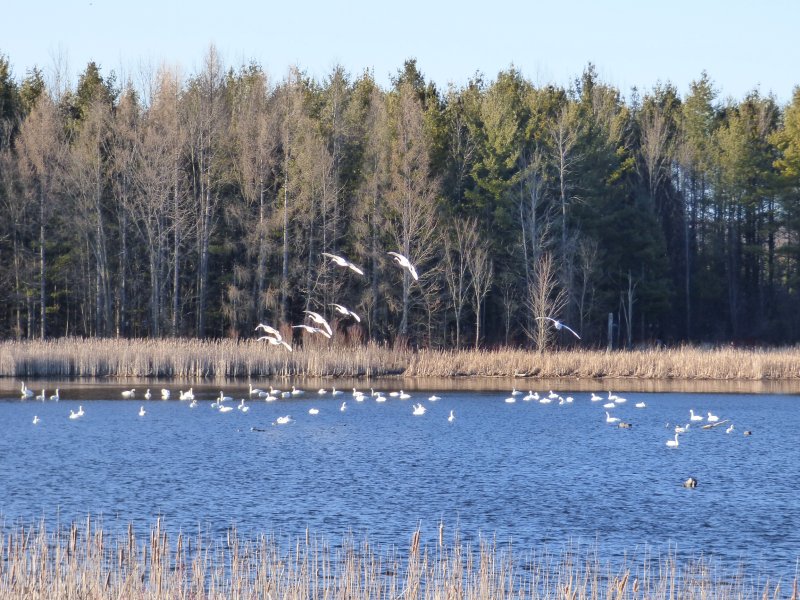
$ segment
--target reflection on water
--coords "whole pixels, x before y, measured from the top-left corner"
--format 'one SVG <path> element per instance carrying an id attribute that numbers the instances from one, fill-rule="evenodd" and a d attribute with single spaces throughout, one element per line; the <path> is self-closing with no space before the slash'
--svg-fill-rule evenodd
<path id="1" fill-rule="evenodd" d="M 674 546 L 679 556 L 711 555 L 734 565 L 742 559 L 759 573 L 787 576 L 793 572 L 800 546 L 800 509 L 795 488 L 800 475 L 796 446 L 798 423 L 797 398 L 785 393 L 751 394 L 626 391 L 627 401 L 610 410 L 589 399 L 589 391 L 631 389 L 620 382 L 538 382 L 518 380 L 458 380 L 447 389 L 420 381 L 346 382 L 339 380 L 292 382 L 307 393 L 275 402 L 249 401 L 250 410 L 221 414 L 211 407 L 220 386 L 193 386 L 199 405 L 192 410 L 187 402 L 141 399 L 148 386 L 156 399 L 163 384 L 124 382 L 124 389 L 136 388 L 137 399 L 122 400 L 123 385 L 61 383 L 61 402 L 19 401 L 15 386 L 0 403 L 0 510 L 8 522 L 39 519 L 66 522 L 100 514 L 107 526 L 124 528 L 129 521 L 146 530 L 160 514 L 173 529 L 224 531 L 234 523 L 243 535 L 269 531 L 300 536 L 307 529 L 334 539 L 349 531 L 388 546 L 404 543 L 418 523 L 427 542 L 436 540 L 440 521 L 468 541 L 489 537 L 525 549 L 574 543 L 597 545 L 600 558 L 617 560 L 651 546 L 657 553 Z M 689 409 L 717 414 L 727 425 L 708 431 L 693 423 L 676 450 L 666 448 L 675 426 L 689 422 Z M 504 402 L 514 384 L 520 390 L 559 390 L 575 399 L 572 403 Z M 411 400 L 355 401 L 353 387 L 409 390 Z M 634 425 L 625 430 L 606 423 L 605 410 Z M 246 393 L 247 384 L 224 387 L 237 404 Z M 315 391 L 332 383 L 347 392 L 335 398 Z M 687 490 L 680 485 L 690 475 L 700 480 L 697 490 Z M 86 416 L 72 422 L 67 415 L 82 404 Z M 426 415 L 412 416 L 412 403 L 425 403 Z M 441 399 L 431 403 L 421 389 L 436 389 Z M 292 417 L 288 425 L 273 424 L 280 415 Z M 175 399 L 183 386 L 170 384 Z M 39 393 L 39 381 L 27 384 Z M 143 403 L 147 416 L 137 416 Z"/>

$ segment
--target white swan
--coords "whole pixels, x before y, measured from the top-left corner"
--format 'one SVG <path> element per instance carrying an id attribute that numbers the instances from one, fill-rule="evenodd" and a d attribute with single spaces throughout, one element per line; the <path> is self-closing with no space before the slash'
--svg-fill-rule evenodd
<path id="1" fill-rule="evenodd" d="M 250 408 L 250 407 L 245 405 L 245 400 L 243 397 L 240 401 L 240 403 L 237 407 L 237 409 L 244 413 L 248 412 Z"/>
<path id="2" fill-rule="evenodd" d="M 596 402 L 602 400 L 602 397 L 593 392 L 592 391 L 590 399 L 592 402 Z"/>
<path id="3" fill-rule="evenodd" d="M 680 435 L 676 432 L 673 440 L 667 440 L 666 442 L 666 446 L 672 448 L 677 448 L 679 445 L 678 436 Z"/>
<path id="4" fill-rule="evenodd" d="M 278 330 L 268 325 L 259 322 L 255 329 L 257 331 L 261 329 L 269 336 L 271 336 L 278 340 L 283 340 L 282 336 Z"/>
<path id="5" fill-rule="evenodd" d="M 221 403 L 229 401 L 233 401 L 231 396 L 225 396 L 222 391 L 220 391 L 220 395 L 218 401 Z"/>
<path id="6" fill-rule="evenodd" d="M 79 404 L 78 416 L 82 417 L 85 414 L 83 409 L 81 404 L 80 406 Z"/>
<path id="7" fill-rule="evenodd" d="M 77 413 L 70 409 L 70 412 L 69 419 L 76 419 L 80 418 L 81 415 Z"/>
<path id="8" fill-rule="evenodd" d="M 50 400 L 59 401 L 60 399 L 60 393 L 59 388 L 56 388 L 55 392 L 54 394 L 50 396 Z"/>
<path id="9" fill-rule="evenodd" d="M 363 270 L 345 258 L 341 256 L 325 252 L 322 252 L 322 255 L 328 257 L 335 263 L 339 266 L 350 269 L 360 275 L 364 275 Z"/>
<path id="10" fill-rule="evenodd" d="M 427 399 L 430 401 L 436 401 L 441 399 L 442 398 L 436 395 L 432 395 Z"/>
<path id="11" fill-rule="evenodd" d="M 345 412 L 347 408 L 346 401 L 343 401 L 340 407 L 340 411 Z"/>
<path id="12" fill-rule="evenodd" d="M 608 423 L 612 423 L 619 422 L 620 418 L 610 416 L 610 415 L 607 410 L 606 413 L 606 422 Z"/>
<path id="13" fill-rule="evenodd" d="M 315 415 L 319 414 L 319 409 L 313 408 L 312 408 L 307 412 L 311 415 Z"/>
<path id="14" fill-rule="evenodd" d="M 708 422 L 717 422 L 719 421 L 719 417 L 713 414 L 709 411 L 707 414 L 708 416 L 707 418 Z"/>
<path id="15" fill-rule="evenodd" d="M 516 396 L 522 393 L 519 391 L 514 387 L 512 390 L 511 394 L 512 396 Z"/>
<path id="16" fill-rule="evenodd" d="M 734 430 L 734 424 L 730 423 L 732 424 L 726 429 L 726 433 L 729 434 L 733 432 Z"/>
<path id="17" fill-rule="evenodd" d="M 425 414 L 426 410 L 426 408 L 420 403 L 421 404 L 414 405 L 412 414 L 416 416 L 420 416 Z"/>
<path id="18" fill-rule="evenodd" d="M 558 320 L 550 317 L 536 317 L 537 320 L 547 320 L 552 322 L 556 330 L 560 330 L 565 329 L 571 333 L 579 340 L 582 338 L 571 328 L 565 324 Z"/>
<path id="19" fill-rule="evenodd" d="M 646 406 L 645 402 L 639 402 L 635 404 L 635 408 L 645 408 Z"/>
<path id="20" fill-rule="evenodd" d="M 336 390 L 335 386 L 334 388 L 333 386 L 331 394 L 333 396 L 335 396 L 343 394 L 344 393 L 340 390 Z"/>
<path id="21" fill-rule="evenodd" d="M 130 389 L 132 390 L 126 390 L 121 393 L 122 397 L 128 399 L 135 397 L 135 389 Z"/>
<path id="22" fill-rule="evenodd" d="M 616 404 L 614 402 L 604 403 L 603 407 L 607 409 L 615 408 L 616 406 Z"/>
<path id="23" fill-rule="evenodd" d="M 676 433 L 685 433 L 689 430 L 690 426 L 689 422 L 683 426 L 675 426 L 674 431 Z"/>
<path id="24" fill-rule="evenodd" d="M 349 316 L 356 320 L 357 322 L 361 322 L 360 316 L 353 311 L 342 305 L 334 303 L 329 304 L 334 307 L 338 313 L 346 317 Z"/>
<path id="25" fill-rule="evenodd" d="M 516 399 L 512 396 L 505 398 L 505 403 L 515 403 L 516 401 Z"/>
<path id="26" fill-rule="evenodd" d="M 535 399 L 534 392 L 531 390 L 529 393 L 524 396 L 523 397 L 523 401 L 531 401 Z"/>
<path id="27" fill-rule="evenodd" d="M 44 390 L 43 388 L 41 394 L 38 395 L 34 398 L 37 400 L 45 401 L 47 397 L 45 388 Z"/>
<path id="28" fill-rule="evenodd" d="M 192 399 L 189 405 L 189 408 L 196 408 L 197 406 L 197 401 L 193 399 L 193 401 Z"/>
<path id="29" fill-rule="evenodd" d="M 148 400 L 150 400 L 152 396 L 150 389 L 147 389 L 146 393 L 144 394 L 144 398 Z"/>
<path id="30" fill-rule="evenodd" d="M 292 386 L 291 395 L 295 396 L 304 394 L 304 391 L 296 388 L 295 386 Z"/>
<path id="31" fill-rule="evenodd" d="M 312 321 L 319 325 L 321 325 L 324 330 L 327 331 L 329 337 L 333 334 L 332 329 L 329 324 L 327 320 L 320 314 L 313 311 L 305 310 L 305 312 Z"/>
<path id="32" fill-rule="evenodd" d="M 220 413 L 225 413 L 229 412 L 233 410 L 233 406 L 224 405 L 220 405 L 218 409 Z"/>
<path id="33" fill-rule="evenodd" d="M 284 424 L 288 424 L 291 420 L 290 415 L 285 415 L 287 416 L 281 416 L 276 419 L 276 423 L 280 425 Z"/>
<path id="34" fill-rule="evenodd" d="M 281 345 L 289 351 L 292 352 L 293 350 L 291 346 L 285 340 L 277 338 L 271 337 L 273 336 L 265 336 L 258 337 L 256 341 L 266 341 L 272 345 Z"/>
<path id="35" fill-rule="evenodd" d="M 414 266 L 407 257 L 399 253 L 391 251 L 387 253 L 392 256 L 399 266 L 400 266 L 408 271 L 415 281 L 419 280 L 418 274 Z"/>
<path id="36" fill-rule="evenodd" d="M 39 417 L 35 415 L 34 416 L 32 423 L 35 425 L 39 423 L 40 421 Z"/>
<path id="37" fill-rule="evenodd" d="M 448 422 L 452 422 L 451 423 L 455 420 L 455 416 L 453 410 L 450 410 L 450 413 L 448 417 Z"/>
<path id="38" fill-rule="evenodd" d="M 362 402 L 365 400 L 365 396 L 363 394 L 359 394 L 353 397 L 358 402 Z"/>
<path id="39" fill-rule="evenodd" d="M 179 394 L 179 399 L 182 400 L 193 400 L 195 397 L 193 393 L 193 388 L 189 388 L 191 389 L 185 392 L 181 390 Z"/>
<path id="40" fill-rule="evenodd" d="M 302 324 L 300 325 L 293 325 L 292 328 L 300 328 L 311 333 L 318 333 L 330 339 L 331 338 L 331 334 L 324 330 L 316 327 L 309 326 L 309 325 Z"/>
<path id="41" fill-rule="evenodd" d="M 375 398 L 375 402 L 381 403 L 386 402 L 386 397 L 384 396 L 379 392 L 377 396 Z"/>
<path id="42" fill-rule="evenodd" d="M 34 396 L 34 392 L 28 388 L 26 386 L 24 382 L 21 382 L 21 395 L 26 398 Z"/>
<path id="43" fill-rule="evenodd" d="M 258 388 L 253 388 L 252 383 L 250 383 L 249 386 L 249 395 L 251 396 L 255 395 L 259 395 L 264 391 Z"/>
<path id="44" fill-rule="evenodd" d="M 701 421 L 705 418 L 701 415 L 696 415 L 693 410 L 694 409 L 690 409 L 690 420 L 693 421 Z"/>
<path id="45" fill-rule="evenodd" d="M 146 413 L 146 412 L 143 405 L 141 405 L 138 414 L 139 417 L 144 417 Z"/>
<path id="46" fill-rule="evenodd" d="M 398 394 L 399 399 L 407 399 L 411 397 L 411 395 L 407 393 L 406 393 L 402 390 L 400 390 L 399 395 Z"/>
<path id="47" fill-rule="evenodd" d="M 169 389 L 162 388 L 161 391 L 161 398 L 164 400 L 168 400 L 170 397 L 171 393 Z"/>

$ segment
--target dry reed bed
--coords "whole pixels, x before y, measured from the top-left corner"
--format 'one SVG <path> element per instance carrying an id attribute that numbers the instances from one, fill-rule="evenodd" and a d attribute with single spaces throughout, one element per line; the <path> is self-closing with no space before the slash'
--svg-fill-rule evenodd
<path id="1" fill-rule="evenodd" d="M 504 598 L 581 600 L 586 599 L 710 599 L 783 598 L 780 584 L 758 583 L 741 572 L 723 577 L 706 558 L 681 562 L 673 555 L 627 562 L 616 568 L 602 564 L 594 552 L 566 550 L 559 555 L 533 553 L 522 561 L 508 547 L 482 541 L 476 549 L 460 541 L 457 534 L 451 546 L 441 537 L 432 549 L 420 544 L 420 531 L 414 532 L 408 551 L 374 549 L 367 540 L 357 544 L 348 537 L 334 548 L 312 535 L 283 545 L 272 536 L 262 535 L 254 539 L 240 539 L 234 529 L 223 539 L 207 540 L 201 535 L 167 534 L 159 519 L 146 537 L 138 538 L 132 529 L 113 537 L 88 518 L 85 523 L 50 532 L 44 524 L 30 527 L 16 526 L 4 531 L 0 564 L 0 595 L 4 600 L 71 599 L 165 600 L 169 599 L 220 600 L 320 598 L 350 600 L 414 599 L 418 598 L 488 600 Z M 797 600 L 797 580 L 788 591 Z"/>
<path id="2" fill-rule="evenodd" d="M 150 377 L 213 380 L 282 377 L 378 377 L 383 376 L 442 377 L 617 378 L 702 380 L 800 380 L 800 349 L 795 347 L 780 349 L 705 349 L 686 347 L 663 350 L 606 351 L 596 350 L 573 350 L 538 353 L 517 349 L 476 351 L 422 350 L 416 351 L 372 343 L 364 345 L 312 341 L 292 352 L 252 340 L 139 339 L 88 339 L 67 338 L 45 341 L 0 341 L 0 376 L 21 378 L 40 377 L 66 378 L 81 377 L 146 378 Z"/>

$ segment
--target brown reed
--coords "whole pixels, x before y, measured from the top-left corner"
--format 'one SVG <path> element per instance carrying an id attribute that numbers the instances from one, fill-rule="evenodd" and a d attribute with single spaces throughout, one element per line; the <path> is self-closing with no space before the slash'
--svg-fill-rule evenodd
<path id="1" fill-rule="evenodd" d="M 142 539 L 129 526 L 127 534 L 111 535 L 88 517 L 84 523 L 50 530 L 45 524 L 4 527 L 0 555 L 0 597 L 6 600 L 116 599 L 139 600 L 293 599 L 318 598 L 359 600 L 414 599 L 492 600 L 496 598 L 594 600 L 713 598 L 718 599 L 782 598 L 780 584 L 757 584 L 740 571 L 729 576 L 719 574 L 716 564 L 706 559 L 680 561 L 673 553 L 636 562 L 628 557 L 622 565 L 612 566 L 601 561 L 593 550 L 576 551 L 568 547 L 559 554 L 533 552 L 524 556 L 492 541 L 481 540 L 477 549 L 461 541 L 456 531 L 451 544 L 436 544 L 432 549 L 420 544 L 420 530 L 415 531 L 408 551 L 374 549 L 367 539 L 358 544 L 350 536 L 334 546 L 309 533 L 293 542 L 279 541 L 273 534 L 242 539 L 234 528 L 223 539 L 206 539 L 201 532 L 193 537 L 168 532 L 159 519 Z"/>
<path id="2" fill-rule="evenodd" d="M 511 348 L 492 350 L 416 350 L 373 343 L 362 344 L 312 341 L 290 353 L 281 347 L 271 346 L 254 340 L 138 339 L 63 338 L 43 341 L 0 341 L 0 377 L 29 378 L 158 378 L 200 380 L 216 380 L 289 377 L 326 377 L 369 378 L 392 376 L 424 378 L 493 377 L 544 379 L 567 378 L 591 379 L 620 378 L 648 380 L 800 381 L 800 348 L 756 349 L 678 347 L 660 350 L 650 349 L 625 351 L 569 350 L 540 353 Z"/>

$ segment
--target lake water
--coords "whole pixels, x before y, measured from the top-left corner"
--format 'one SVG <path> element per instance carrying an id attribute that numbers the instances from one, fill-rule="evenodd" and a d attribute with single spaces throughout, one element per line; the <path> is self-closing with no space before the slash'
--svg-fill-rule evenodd
<path id="1" fill-rule="evenodd" d="M 418 524 L 426 541 L 435 540 L 440 520 L 450 535 L 457 528 L 463 540 L 491 537 L 524 551 L 575 543 L 595 546 L 600 559 L 614 561 L 639 553 L 663 554 L 669 548 L 682 557 L 710 556 L 732 567 L 742 562 L 756 574 L 793 578 L 800 553 L 800 404 L 796 395 L 768 394 L 621 393 L 628 401 L 608 411 L 634 426 L 625 430 L 607 422 L 603 402 L 591 402 L 587 391 L 560 393 L 575 397 L 573 403 L 522 401 L 507 404 L 508 391 L 437 391 L 440 401 L 427 401 L 430 392 L 415 390 L 410 399 L 356 402 L 350 392 L 333 398 L 308 388 L 304 395 L 272 402 L 249 400 L 250 411 L 221 413 L 210 406 L 220 387 L 194 388 L 199 403 L 142 399 L 122 400 L 120 385 L 73 386 L 61 392 L 60 402 L 20 401 L 17 390 L 0 391 L 0 512 L 6 526 L 43 519 L 54 524 L 85 520 L 87 514 L 101 517 L 106 527 L 124 529 L 130 521 L 146 531 L 160 515 L 171 530 L 196 531 L 199 526 L 221 534 L 234 524 L 243 535 L 268 532 L 301 537 L 307 528 L 334 541 L 350 531 L 357 538 L 368 535 L 373 544 L 404 547 Z M 704 415 L 710 411 L 729 423 L 708 431 L 693 423 L 674 450 L 666 446 L 675 425 L 689 422 L 690 408 Z M 235 403 L 248 394 L 245 387 L 225 386 Z M 423 416 L 412 416 L 412 405 L 420 401 L 428 409 Z M 81 404 L 86 415 L 75 421 L 67 416 Z M 690 475 L 700 482 L 695 490 L 681 485 Z M 293 420 L 287 425 L 272 424 L 286 414 Z M 136 414 L 144 404 L 146 416 Z"/>

